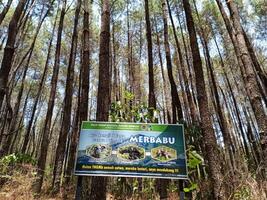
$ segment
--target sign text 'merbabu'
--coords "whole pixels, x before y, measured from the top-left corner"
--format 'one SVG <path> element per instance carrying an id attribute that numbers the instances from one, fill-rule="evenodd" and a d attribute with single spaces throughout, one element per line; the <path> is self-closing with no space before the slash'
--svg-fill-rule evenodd
<path id="1" fill-rule="evenodd" d="M 156 137 L 140 136 L 130 137 L 130 142 L 146 143 L 157 144 L 174 144 L 175 142 L 175 138 L 173 137 L 165 137 L 159 138 L 161 137 Z"/>

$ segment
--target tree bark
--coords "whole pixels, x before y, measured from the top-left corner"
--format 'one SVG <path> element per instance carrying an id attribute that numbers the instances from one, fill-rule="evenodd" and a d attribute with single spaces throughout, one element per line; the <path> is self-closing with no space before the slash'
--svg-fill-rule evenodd
<path id="1" fill-rule="evenodd" d="M 164 104 L 163 107 L 165 111 L 164 114 L 164 119 L 167 115 L 167 119 L 164 120 L 168 122 L 166 123 L 171 123 L 171 115 L 169 109 L 169 102 L 167 96 L 167 91 L 168 93 L 167 87 L 165 75 L 164 76 L 163 62 L 161 50 L 160 43 L 159 34 L 157 29 L 157 25 L 155 21 L 154 24 L 156 33 L 156 37 L 158 53 L 160 64 L 161 73 L 163 86 L 163 97 L 164 95 L 163 104 Z"/>
<path id="2" fill-rule="evenodd" d="M 110 97 L 106 96 L 110 93 L 110 80 L 109 76 L 110 76 L 109 64 L 110 30 L 110 0 L 104 0 L 103 5 L 101 17 L 101 26 L 100 41 L 99 64 L 99 78 L 98 89 L 97 102 L 97 106 L 96 121 L 108 121 L 108 116 L 110 101 Z M 107 177 L 92 177 L 90 197 L 89 199 L 94 200 L 106 200 L 106 191 Z"/>
<path id="3" fill-rule="evenodd" d="M 15 50 L 15 44 L 18 31 L 18 24 L 23 12 L 24 8 L 26 4 L 27 0 L 20 0 L 16 8 L 8 27 L 8 36 L 5 48 L 4 49 L 0 72 L 0 109 L 2 106 L 2 104 L 5 96 L 7 92 L 7 88 L 6 88 L 10 71 L 11 70 L 12 62 Z"/>
<path id="4" fill-rule="evenodd" d="M 170 84 L 171 86 L 172 107 L 172 114 L 173 119 L 172 123 L 176 124 L 177 120 L 177 116 L 178 116 L 178 120 L 182 120 L 183 118 L 183 114 L 181 106 L 181 103 L 178 94 L 176 84 L 173 77 L 172 66 L 171 55 L 169 43 L 168 29 L 167 14 L 167 10 L 165 0 L 162 0 L 162 8 L 164 27 L 164 41 L 166 58 L 168 75 Z"/>
<path id="5" fill-rule="evenodd" d="M 60 61 L 61 43 L 63 28 L 64 20 L 66 9 L 66 0 L 64 0 L 62 4 L 62 6 L 59 23 L 58 27 L 57 40 L 55 56 L 55 60 L 53 69 L 53 73 L 51 81 L 51 87 L 48 105 L 44 127 L 42 131 L 42 135 L 41 144 L 40 154 L 37 163 L 37 168 L 38 166 L 37 174 L 32 186 L 33 193 L 37 194 L 37 195 L 41 192 L 42 182 L 43 184 L 44 172 L 46 163 L 46 159 L 49 141 L 49 136 L 51 127 L 51 123 L 53 112 L 55 100 L 56 90 L 58 78 L 59 69 Z"/>
<path id="6" fill-rule="evenodd" d="M 216 141 L 216 138 L 214 134 L 212 123 L 210 117 L 210 112 L 208 108 L 208 100 L 205 85 L 203 70 L 202 65 L 197 39 L 194 22 L 193 20 L 192 13 L 190 5 L 189 0 L 183 0 L 183 4 L 185 12 L 187 25 L 188 30 L 190 38 L 190 43 L 193 59 L 193 63 L 195 74 L 197 74 L 196 78 L 196 82 L 197 96 L 201 120 L 200 125 L 203 132 L 205 147 L 206 155 L 208 155 L 206 159 L 207 159 L 210 171 L 211 178 L 213 187 L 213 199 L 226 199 L 226 196 L 222 180 L 223 180 L 220 167 L 220 163 L 218 157 L 219 153 Z"/>
<path id="7" fill-rule="evenodd" d="M 24 80 L 26 76 L 26 75 L 29 65 L 33 52 L 34 48 L 37 38 L 38 35 L 42 25 L 46 17 L 47 17 L 51 7 L 46 11 L 46 12 L 44 16 L 42 18 L 42 14 L 41 12 L 41 16 L 40 14 L 41 19 L 36 30 L 36 32 L 34 36 L 33 41 L 29 50 L 29 53 L 28 58 L 26 64 L 25 71 L 23 77 Z M 29 141 L 30 131 L 27 127 L 25 134 L 25 138 L 22 147 L 22 152 L 25 152 Z M 22 83 L 22 93 L 23 91 L 24 83 L 23 85 Z M 43 5 L 42 11 L 43 12 L 44 11 L 44 7 Z M 53 5 L 53 1 L 51 4 L 52 4 L 51 6 Z M 30 121 L 31 123 L 31 120 Z"/>
<path id="8" fill-rule="evenodd" d="M 75 13 L 74 22 L 73 32 L 72 37 L 71 48 L 70 52 L 68 68 L 66 84 L 65 91 L 65 95 L 63 111 L 63 118 L 59 135 L 58 144 L 56 151 L 56 157 L 54 166 L 53 181 L 53 189 L 54 193 L 58 193 L 60 188 L 61 177 L 63 166 L 63 162 L 64 160 L 66 147 L 67 137 L 70 130 L 71 119 L 72 105 L 73 88 L 74 76 L 74 70 L 77 48 L 78 36 L 78 32 L 77 28 L 78 28 L 79 17 L 81 5 L 81 0 L 77 0 L 77 4 Z"/>
<path id="9" fill-rule="evenodd" d="M 45 79 L 47 74 L 47 70 L 48 70 L 51 53 L 53 39 L 56 25 L 56 22 L 58 14 L 58 9 L 57 11 L 56 17 L 55 19 L 51 36 L 51 40 L 50 38 L 48 49 L 47 56 L 45 64 L 42 75 L 41 79 L 39 83 L 37 93 L 35 98 L 34 103 L 32 107 L 32 111 L 30 119 L 26 128 L 26 130 L 25 135 L 29 135 L 32 127 L 36 111 L 39 100 L 41 95 L 42 89 L 43 88 Z"/>
<path id="10" fill-rule="evenodd" d="M 253 110 L 257 121 L 261 143 L 262 151 L 262 158 L 263 158 L 262 162 L 263 176 L 267 178 L 267 121 L 267 117 L 264 111 L 263 105 L 261 99 L 261 95 L 260 90 L 257 83 L 257 79 L 253 70 L 253 63 L 250 57 L 249 51 L 248 51 L 243 33 L 242 27 L 240 23 L 240 19 L 237 7 L 234 1 L 227 1 L 227 5 L 229 9 L 234 27 L 236 31 L 236 37 L 240 51 L 241 55 L 241 59 L 244 66 L 246 75 L 245 80 L 245 85 L 247 93 L 249 94 Z"/>
<path id="11" fill-rule="evenodd" d="M 89 2 L 88 0 L 84 0 L 84 6 L 83 25 L 83 34 L 82 45 L 83 43 L 82 50 L 82 62 L 81 66 L 82 70 L 82 74 L 81 79 L 82 79 L 81 98 L 81 107 L 80 114 L 81 120 L 87 120 L 88 116 L 88 96 L 89 89 L 90 69 L 90 36 L 89 17 L 90 17 L 89 12 Z"/>
<path id="12" fill-rule="evenodd" d="M 177 49 L 179 60 L 181 72 L 182 78 L 183 76 L 184 84 L 184 92 L 186 93 L 186 97 L 184 97 L 185 101 L 188 102 L 191 116 L 191 122 L 195 122 L 196 120 L 195 115 L 196 117 L 196 112 L 195 107 L 193 103 L 193 98 L 191 94 L 191 92 L 189 88 L 189 85 L 185 70 L 185 65 L 181 49 L 181 45 L 180 44 L 176 33 L 176 29 L 174 23 L 170 6 L 169 0 L 166 1 L 167 3 L 169 15 L 171 21 L 174 37 Z"/>
<path id="13" fill-rule="evenodd" d="M 0 26 L 3 21 L 11 5 L 13 0 L 8 0 L 7 4 L 5 6 L 0 14 Z"/>
<path id="14" fill-rule="evenodd" d="M 145 0 L 145 14 L 146 28 L 147 46 L 148 59 L 149 77 L 149 92 L 148 105 L 151 109 L 152 108 L 156 109 L 156 101 L 154 89 L 154 80 L 153 61 L 153 56 L 152 52 L 153 48 L 152 44 L 151 27 L 149 9 L 149 5 L 148 0 Z"/>

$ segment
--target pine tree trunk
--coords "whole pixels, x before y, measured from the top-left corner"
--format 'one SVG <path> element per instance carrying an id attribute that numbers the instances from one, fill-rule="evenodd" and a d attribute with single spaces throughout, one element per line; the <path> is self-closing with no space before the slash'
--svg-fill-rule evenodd
<path id="1" fill-rule="evenodd" d="M 171 21 L 174 37 L 177 49 L 179 59 L 180 67 L 181 75 L 184 81 L 184 92 L 186 93 L 186 97 L 184 97 L 185 100 L 189 105 L 191 117 L 192 123 L 192 121 L 196 121 L 195 117 L 196 113 L 195 107 L 192 100 L 193 99 L 191 93 L 191 92 L 189 89 L 189 85 L 185 70 L 185 65 L 181 49 L 181 46 L 178 40 L 177 34 L 176 33 L 176 29 L 174 23 L 170 6 L 169 0 L 166 1 L 167 3 L 169 15 Z M 187 107 L 187 104 L 186 105 Z"/>
<path id="2" fill-rule="evenodd" d="M 161 73 L 163 86 L 163 107 L 165 111 L 164 113 L 164 117 L 167 116 L 167 119 L 164 120 L 168 122 L 166 123 L 171 123 L 171 115 L 169 109 L 169 102 L 167 96 L 167 88 L 165 74 L 164 76 L 163 61 L 161 51 L 160 45 L 159 34 L 157 29 L 157 25 L 155 21 L 154 24 L 156 32 L 156 37 L 158 53 L 160 64 Z"/>
<path id="3" fill-rule="evenodd" d="M 38 169 L 37 174 L 32 186 L 33 193 L 37 194 L 38 195 L 41 191 L 44 175 L 44 169 L 45 171 L 47 152 L 48 148 L 50 131 L 51 127 L 51 123 L 54 107 L 58 77 L 60 60 L 61 44 L 64 20 L 66 9 L 66 0 L 64 0 L 62 4 L 62 6 L 59 23 L 58 27 L 57 40 L 55 56 L 55 60 L 53 69 L 53 73 L 51 81 L 51 87 L 48 105 L 45 122 L 41 135 L 42 135 L 40 153 L 37 163 L 37 165 Z"/>
<path id="4" fill-rule="evenodd" d="M 210 83 L 212 90 L 213 88 L 213 93 L 215 101 L 215 105 L 214 105 L 216 113 L 218 114 L 219 119 L 219 123 L 225 146 L 226 153 L 225 151 L 226 159 L 228 166 L 231 174 L 232 172 L 233 174 L 233 167 L 232 169 L 233 163 L 230 162 L 233 161 L 233 157 L 231 145 L 232 144 L 231 139 L 231 133 L 229 129 L 228 124 L 221 105 L 217 85 L 215 78 L 216 78 L 214 73 L 213 66 L 209 50 L 207 39 L 205 32 L 201 26 L 200 29 L 200 34 L 199 34 L 204 48 L 204 52 L 206 56 L 206 60 L 207 70 L 210 76 L 211 84 Z M 196 10 L 198 21 L 200 24 L 200 19 L 195 0 L 193 0 L 195 10 Z"/>
<path id="5" fill-rule="evenodd" d="M 8 0 L 7 4 L 5 6 L 0 14 L 0 26 L 3 21 L 11 5 L 13 0 Z"/>
<path id="6" fill-rule="evenodd" d="M 169 43 L 168 28 L 167 16 L 167 12 L 165 0 L 162 0 L 162 8 L 164 27 L 164 41 L 166 58 L 168 75 L 171 88 L 172 106 L 173 124 L 176 124 L 177 120 L 177 116 L 178 118 L 178 120 L 183 120 L 183 114 L 181 106 L 181 102 L 180 102 L 177 90 L 176 84 L 173 77 L 172 66 L 171 55 Z"/>
<path id="7" fill-rule="evenodd" d="M 187 81 L 188 83 L 187 87 L 186 85 L 186 90 L 188 97 L 189 104 L 190 108 L 192 121 L 193 123 L 197 123 L 199 121 L 199 117 L 198 117 L 196 105 L 194 101 L 194 90 L 195 92 L 194 82 L 193 80 L 195 76 L 193 76 L 193 72 L 194 73 L 191 67 L 189 60 L 188 50 L 187 45 L 185 39 L 184 33 L 183 31 L 181 22 L 178 10 L 177 6 L 177 18 L 179 23 L 179 27 L 181 31 L 181 34 L 184 48 L 186 60 L 187 68 L 189 76 L 188 77 L 189 80 Z M 191 92 L 190 89 L 190 84 L 191 86 Z M 183 76 L 186 77 L 186 76 L 187 75 Z"/>
<path id="8" fill-rule="evenodd" d="M 83 29 L 81 57 L 81 63 L 80 78 L 81 84 L 79 100 L 79 121 L 77 122 L 79 127 L 79 131 L 77 132 L 80 132 L 80 125 L 83 121 L 87 121 L 88 119 L 88 109 L 89 105 L 88 101 L 89 99 L 90 77 L 90 26 L 89 22 L 90 18 L 90 9 L 91 3 L 89 3 L 89 0 L 84 0 L 83 3 L 83 11 L 84 9 L 83 18 Z M 78 177 L 78 185 L 81 181 L 83 186 L 82 189 L 82 196 L 86 196 L 86 197 L 90 195 L 90 190 L 89 192 L 90 186 L 90 182 L 91 178 L 86 178 Z M 77 189 L 76 193 L 76 195 L 78 191 Z M 76 145 L 75 142 L 74 145 Z"/>
<path id="9" fill-rule="evenodd" d="M 224 189 L 222 181 L 223 180 L 220 167 L 220 163 L 218 157 L 219 153 L 210 116 L 210 112 L 208 108 L 208 100 L 206 91 L 203 71 L 201 59 L 198 45 L 197 40 L 196 32 L 191 10 L 189 0 L 183 0 L 183 4 L 185 12 L 187 25 L 188 30 L 190 38 L 190 43 L 193 59 L 193 63 L 195 74 L 197 74 L 196 78 L 196 82 L 197 96 L 201 120 L 200 124 L 203 132 L 205 147 L 206 155 L 208 155 L 206 158 L 208 162 L 210 173 L 210 177 L 212 181 L 213 189 L 213 199 L 226 199 L 226 195 Z"/>
<path id="10" fill-rule="evenodd" d="M 156 109 L 156 101 L 154 89 L 154 80 L 153 61 L 153 56 L 152 52 L 153 48 L 152 44 L 151 27 L 149 9 L 149 4 L 148 0 L 145 0 L 145 14 L 146 28 L 147 46 L 148 57 L 149 79 L 149 90 L 148 105 L 151 109 L 152 108 Z"/>
<path id="11" fill-rule="evenodd" d="M 51 51 L 52 45 L 53 36 L 54 36 L 56 21 L 53 26 L 52 35 L 49 45 L 48 49 L 48 53 L 44 69 L 38 88 L 37 93 L 35 98 L 34 103 L 32 107 L 32 111 L 30 119 L 26 128 L 25 136 L 29 137 L 30 133 L 34 119 L 35 114 L 39 100 L 43 86 L 45 80 L 48 67 L 48 65 L 50 58 Z M 47 10 L 44 16 L 38 25 L 36 34 L 33 40 L 32 46 L 34 47 L 34 45 L 41 27 L 45 19 L 49 13 L 51 8 L 52 8 L 53 4 L 54 1 L 52 1 L 50 6 Z M 27 140 L 25 140 L 25 143 L 27 143 Z"/>
<path id="12" fill-rule="evenodd" d="M 81 66 L 82 70 L 82 75 L 81 80 L 82 78 L 81 98 L 81 108 L 80 113 L 81 121 L 84 120 L 86 121 L 88 117 L 88 102 L 89 96 L 88 98 L 89 87 L 89 83 L 90 73 L 89 75 L 90 69 L 90 34 L 89 19 L 90 15 L 89 10 L 89 2 L 88 0 L 84 0 L 84 5 L 83 26 L 82 51 L 82 62 Z"/>
<path id="13" fill-rule="evenodd" d="M 8 79 L 12 64 L 12 60 L 14 55 L 15 49 L 15 44 L 18 31 L 18 24 L 23 12 L 24 8 L 26 4 L 27 0 L 20 0 L 15 10 L 11 20 L 9 24 L 8 31 L 8 36 L 5 48 L 3 53 L 3 57 L 1 65 L 0 74 L 0 109 L 2 106 L 2 104 L 5 96 L 7 92 L 7 85 Z"/>
<path id="14" fill-rule="evenodd" d="M 99 64 L 99 78 L 98 89 L 97 102 L 97 106 L 96 121 L 108 121 L 108 116 L 110 101 L 110 97 L 107 96 L 107 94 L 110 94 L 110 88 L 109 78 L 110 74 L 109 65 L 110 29 L 110 0 L 104 0 L 103 5 L 101 19 L 101 26 L 100 41 Z M 89 199 L 94 200 L 106 200 L 106 193 L 107 177 L 92 177 L 91 184 L 91 190 Z"/>
<path id="15" fill-rule="evenodd" d="M 44 6 L 43 5 L 42 11 L 40 17 L 42 17 L 40 21 L 36 30 L 36 32 L 34 36 L 33 41 L 30 48 L 28 52 L 29 52 L 28 58 L 26 62 L 26 67 L 23 75 L 23 79 L 25 79 L 26 75 L 29 65 L 33 52 L 37 38 L 38 35 L 42 25 L 44 21 L 48 14 L 51 7 L 48 9 L 43 17 L 42 16 L 42 14 L 44 10 Z M 30 133 L 31 132 L 27 129 L 25 134 L 25 138 L 22 146 L 22 150 L 21 151 L 25 153 L 28 144 Z M 23 93 L 24 84 L 22 84 L 22 91 Z"/>
<path id="16" fill-rule="evenodd" d="M 65 91 L 65 95 L 63 111 L 63 118 L 59 135 L 58 144 L 56 151 L 56 156 L 54 168 L 53 179 L 53 189 L 54 193 L 58 193 L 60 188 L 61 176 L 62 171 L 63 167 L 63 163 L 65 155 L 67 138 L 68 134 L 70 130 L 71 119 L 72 103 L 73 90 L 74 74 L 74 70 L 77 48 L 78 36 L 78 32 L 77 28 L 78 28 L 79 17 L 81 5 L 81 0 L 77 0 L 75 15 L 74 20 L 74 25 L 72 37 L 71 48 L 70 52 L 68 68 L 66 84 Z"/>
<path id="17" fill-rule="evenodd" d="M 228 1 L 227 3 L 229 10 L 231 14 L 233 25 L 236 31 L 236 37 L 240 51 L 241 55 L 242 62 L 244 66 L 245 70 L 246 77 L 245 78 L 245 85 L 247 93 L 250 95 L 250 98 L 252 106 L 257 122 L 259 129 L 260 140 L 261 140 L 262 154 L 263 162 L 262 160 L 263 176 L 267 178 L 267 121 L 267 117 L 264 111 L 264 110 L 261 99 L 261 95 L 260 90 L 257 83 L 257 79 L 253 70 L 253 63 L 249 55 L 250 55 L 246 45 L 245 39 L 244 37 L 242 28 L 240 23 L 240 19 L 238 11 L 236 4 L 232 1 Z"/>

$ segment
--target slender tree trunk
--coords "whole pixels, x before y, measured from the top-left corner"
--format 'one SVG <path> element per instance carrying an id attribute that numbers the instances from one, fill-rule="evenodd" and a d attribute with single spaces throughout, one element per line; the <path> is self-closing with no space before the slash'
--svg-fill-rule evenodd
<path id="1" fill-rule="evenodd" d="M 110 101 L 110 97 L 107 97 L 107 94 L 110 94 L 109 90 L 110 82 L 109 76 L 110 76 L 109 64 L 110 30 L 110 0 L 104 0 L 103 5 L 101 19 L 101 25 L 100 42 L 99 65 L 99 80 L 98 89 L 97 102 L 97 106 L 96 121 L 108 121 L 108 116 Z M 92 177 L 92 180 L 90 198 L 92 200 L 106 200 L 106 191 L 107 177 Z"/>
<path id="2" fill-rule="evenodd" d="M 263 161 L 262 159 L 263 176 L 267 178 L 267 121 L 267 117 L 264 111 L 263 105 L 261 99 L 261 95 L 260 90 L 257 83 L 257 79 L 253 70 L 253 63 L 249 55 L 250 55 L 246 45 L 246 42 L 244 37 L 242 28 L 240 23 L 240 19 L 237 7 L 235 3 L 235 2 L 230 1 L 228 2 L 227 3 L 228 7 L 231 14 L 232 21 L 236 31 L 236 36 L 239 48 L 241 53 L 241 57 L 243 65 L 244 65 L 246 77 L 245 78 L 245 85 L 247 93 L 250 94 L 250 97 L 253 110 L 257 121 L 261 143 L 262 151 L 262 155 Z"/>
<path id="3" fill-rule="evenodd" d="M 211 56 L 210 56 L 208 44 L 207 37 L 204 30 L 203 31 L 203 27 L 200 27 L 200 35 L 204 50 L 206 56 L 208 73 L 210 74 L 211 84 L 211 86 L 214 92 L 213 94 L 215 98 L 215 106 L 214 106 L 219 118 L 219 123 L 225 146 L 226 161 L 228 164 L 228 168 L 229 166 L 230 173 L 233 173 L 232 166 L 234 165 L 233 162 L 234 161 L 233 156 L 232 148 L 231 133 L 224 113 L 220 102 L 220 99 L 215 76 L 212 64 Z M 195 10 L 196 10 L 198 21 L 200 24 L 200 19 L 195 0 L 193 0 Z"/>
<path id="4" fill-rule="evenodd" d="M 113 65 L 112 63 L 113 69 L 113 85 L 112 89 L 113 91 L 113 101 L 115 101 L 115 102 L 119 101 L 119 96 L 118 85 L 118 81 L 117 79 L 119 78 L 118 75 L 117 56 L 117 45 L 115 37 L 116 25 L 114 19 L 112 19 L 112 50 L 113 48 L 112 55 L 112 59 Z"/>
<path id="5" fill-rule="evenodd" d="M 149 9 L 149 5 L 148 0 L 145 0 L 145 12 L 146 28 L 147 46 L 148 57 L 149 79 L 149 90 L 148 105 L 151 109 L 152 108 L 156 109 L 156 101 L 154 89 L 154 80 L 153 61 L 153 56 L 152 52 L 153 48 L 152 44 L 151 27 Z"/>
<path id="6" fill-rule="evenodd" d="M 189 104 L 191 112 L 191 116 L 193 123 L 197 123 L 199 120 L 198 114 L 197 113 L 197 109 L 196 105 L 194 101 L 194 91 L 195 89 L 193 79 L 193 73 L 194 73 L 191 67 L 189 58 L 187 45 L 186 43 L 184 34 L 178 10 L 177 6 L 177 18 L 179 23 L 179 27 L 180 27 L 183 44 L 185 53 L 187 67 L 188 73 L 188 85 L 186 86 L 186 90 L 188 97 Z M 191 86 L 191 92 L 190 89 L 190 84 Z M 186 78 L 186 75 L 185 76 Z"/>
<path id="7" fill-rule="evenodd" d="M 258 81 L 258 85 L 260 90 L 260 92 L 265 103 L 265 106 L 267 106 L 267 75 L 261 67 L 259 63 L 252 45 L 245 31 L 242 29 L 247 48 L 250 55 L 251 61 L 252 61 L 255 68 L 254 70 Z"/>
<path id="8" fill-rule="evenodd" d="M 0 26 L 3 21 L 11 5 L 13 0 L 8 0 L 7 4 L 5 6 L 0 14 Z"/>
<path id="9" fill-rule="evenodd" d="M 60 183 L 62 170 L 63 168 L 63 164 L 65 153 L 67 138 L 68 134 L 70 130 L 71 119 L 72 103 L 73 88 L 74 70 L 76 55 L 77 50 L 78 34 L 78 30 L 77 30 L 81 5 L 81 0 L 77 0 L 77 4 L 75 13 L 74 24 L 72 39 L 71 48 L 70 52 L 68 68 L 66 84 L 65 93 L 64 105 L 63 110 L 63 118 L 59 135 L 58 146 L 57 146 L 55 163 L 54 167 L 53 190 L 56 193 L 58 193 L 60 188 Z"/>
<path id="10" fill-rule="evenodd" d="M 154 21 L 154 24 L 156 32 L 156 37 L 158 53 L 160 64 L 161 72 L 163 87 L 163 97 L 164 95 L 163 104 L 164 104 L 163 107 L 165 108 L 166 112 L 164 112 L 164 116 L 166 113 L 167 118 L 167 122 L 170 123 L 171 123 L 171 116 L 170 112 L 168 108 L 169 108 L 169 102 L 167 96 L 167 90 L 168 92 L 167 88 L 165 74 L 164 76 L 163 61 L 161 51 L 160 45 L 159 34 L 157 29 L 157 25 Z"/>
<path id="11" fill-rule="evenodd" d="M 139 53 L 138 58 L 139 60 L 135 62 L 134 73 L 134 86 L 135 102 L 136 104 L 140 104 L 141 102 L 141 94 L 142 96 L 141 89 L 141 63 L 142 57 L 143 39 L 143 20 L 142 16 L 140 17 L 139 28 Z"/>
<path id="12" fill-rule="evenodd" d="M 238 64 L 240 68 L 242 74 L 244 74 L 244 67 L 241 58 L 241 53 L 238 47 L 238 44 L 236 39 L 235 32 L 231 23 L 228 17 L 220 0 L 216 0 L 216 2 L 218 6 L 222 16 L 225 23 L 226 28 L 231 40 L 234 47 L 235 53 L 237 58 Z"/>
<path id="13" fill-rule="evenodd" d="M 18 126 L 16 127 L 13 139 L 11 143 L 9 151 L 12 152 L 16 152 L 20 149 L 18 147 L 19 145 L 19 138 L 17 142 L 17 139 L 18 135 L 21 130 L 23 127 L 23 121 L 27 106 L 28 102 L 28 101 L 30 90 L 29 90 L 25 98 L 23 106 L 23 109 L 21 113 L 20 119 L 18 121 Z M 16 142 L 17 143 L 17 147 L 15 150 L 14 148 Z"/>
<path id="14" fill-rule="evenodd" d="M 6 133 L 2 139 L 2 142 L 3 144 L 0 150 L 0 158 L 8 153 L 8 150 L 11 144 L 12 138 L 12 133 L 14 133 L 15 128 L 17 124 L 17 119 L 19 111 L 22 98 L 25 84 L 25 80 L 27 72 L 28 66 L 29 63 L 28 63 L 25 68 L 23 74 L 23 76 L 21 82 L 22 82 L 16 99 L 16 103 L 14 109 L 14 111 L 12 115 L 11 126 L 8 126 L 8 133 Z"/>
<path id="15" fill-rule="evenodd" d="M 129 84 L 129 90 L 132 94 L 133 92 L 133 70 L 132 53 L 132 36 L 130 28 L 130 24 L 129 9 L 129 0 L 127 0 L 126 4 L 127 4 L 126 8 L 127 28 L 127 54 L 128 70 L 128 74 L 129 80 L 128 78 Z"/>
<path id="16" fill-rule="evenodd" d="M 45 64 L 42 75 L 41 79 L 39 83 L 37 93 L 33 103 L 31 115 L 30 119 L 26 128 L 26 132 L 25 135 L 30 135 L 30 133 L 33 123 L 35 116 L 35 115 L 37 108 L 38 103 L 42 92 L 43 88 L 47 73 L 49 65 L 51 53 L 52 45 L 53 40 L 55 31 L 56 24 L 58 13 L 58 9 L 57 12 L 55 19 L 51 36 L 51 40 L 50 38 L 48 49 L 47 56 Z"/>
<path id="17" fill-rule="evenodd" d="M 73 119 L 73 126 L 72 133 L 70 138 L 69 155 L 67 164 L 65 177 L 64 177 L 66 185 L 70 184 L 72 172 L 74 168 L 75 159 L 76 151 L 79 140 L 79 131 L 81 123 L 80 122 L 80 102 L 81 84 L 81 74 L 80 72 L 79 78 L 80 76 L 79 83 L 79 89 L 77 103 L 77 107 L 75 111 L 75 115 Z M 65 195 L 69 195 L 69 191 L 67 190 Z M 63 199 L 67 197 L 63 195 Z M 81 70 L 79 71 L 81 72 Z"/>
<path id="18" fill-rule="evenodd" d="M 57 40 L 55 56 L 55 60 L 53 69 L 53 73 L 51 81 L 51 87 L 49 99 L 47 112 L 44 127 L 42 131 L 42 135 L 41 144 L 40 154 L 38 159 L 37 164 L 38 169 L 37 174 L 32 186 L 32 189 L 34 193 L 38 194 L 40 193 L 43 181 L 44 173 L 46 162 L 47 153 L 49 141 L 49 136 L 51 127 L 51 123 L 53 112 L 55 100 L 56 90 L 58 78 L 60 60 L 61 44 L 64 20 L 66 9 L 66 0 L 64 0 L 62 4 L 62 6 L 59 23 L 57 36 Z"/>
<path id="19" fill-rule="evenodd" d="M 174 81 L 172 69 L 171 55 L 169 43 L 168 28 L 167 16 L 167 12 L 165 0 L 162 0 L 162 10 L 163 14 L 164 30 L 164 41 L 166 58 L 169 81 L 171 86 L 172 108 L 173 122 L 175 125 L 177 121 L 177 117 L 178 115 L 178 119 L 181 120 L 183 119 L 183 114 L 180 101 L 179 98 L 175 81 Z"/>
<path id="20" fill-rule="evenodd" d="M 83 34 L 82 45 L 83 43 L 82 50 L 82 78 L 81 100 L 81 107 L 80 114 L 81 120 L 87 120 L 88 116 L 88 95 L 89 90 L 90 66 L 90 34 L 89 29 L 90 31 L 89 22 L 89 2 L 88 0 L 84 0 L 84 6 L 83 25 Z"/>
<path id="21" fill-rule="evenodd" d="M 90 18 L 90 6 L 89 0 L 84 0 L 83 3 L 83 7 L 84 11 L 83 16 L 83 31 L 82 42 L 81 63 L 81 76 L 80 74 L 81 80 L 80 99 L 79 114 L 80 120 L 79 118 L 79 123 L 82 123 L 82 121 L 87 121 L 88 119 L 88 106 L 90 82 L 90 26 L 89 22 Z M 82 181 L 83 183 L 83 195 L 88 196 L 90 196 L 90 190 L 89 192 L 90 186 L 90 179 L 88 178 L 81 179 L 83 178 L 79 177 L 77 182 Z M 79 133 L 80 131 L 80 124 L 78 124 L 79 128 Z M 75 142 L 74 145 L 76 145 Z"/>
<path id="22" fill-rule="evenodd" d="M 196 82 L 197 96 L 199 107 L 201 119 L 200 125 L 203 132 L 205 147 L 206 155 L 208 155 L 206 159 L 207 159 L 209 165 L 211 180 L 212 180 L 213 190 L 214 199 L 226 199 L 226 196 L 222 180 L 223 180 L 220 167 L 220 163 L 218 157 L 219 153 L 216 141 L 216 138 L 214 134 L 212 123 L 210 117 L 210 112 L 208 108 L 208 100 L 205 85 L 203 70 L 202 65 L 197 39 L 194 22 L 193 20 L 192 13 L 190 5 L 189 0 L 183 0 L 183 4 L 185 12 L 187 25 L 188 30 L 190 38 L 190 43 L 193 59 L 193 63 L 195 74 L 197 74 L 196 78 Z"/>
<path id="23" fill-rule="evenodd" d="M 176 33 L 176 29 L 174 23 L 170 6 L 169 0 L 166 1 L 167 3 L 169 15 L 171 22 L 174 36 L 177 49 L 178 53 L 179 60 L 181 72 L 182 78 L 183 76 L 184 84 L 184 92 L 186 93 L 186 97 L 184 97 L 186 102 L 188 102 L 190 110 L 190 114 L 191 114 L 192 121 L 196 121 L 195 116 L 196 116 L 195 112 L 196 113 L 195 107 L 193 103 L 193 99 L 191 93 L 189 89 L 189 85 L 185 70 L 185 65 L 181 49 L 181 46 L 178 40 L 177 34 Z"/>
<path id="24" fill-rule="evenodd" d="M 0 109 L 2 106 L 2 104 L 5 96 L 7 92 L 7 88 L 6 88 L 12 64 L 12 62 L 15 50 L 15 44 L 18 31 L 18 25 L 19 19 L 20 19 L 27 1 L 28 0 L 20 0 L 16 8 L 8 27 L 8 36 L 5 48 L 4 47 L 3 57 L 0 70 Z"/>
<path id="25" fill-rule="evenodd" d="M 41 19 L 39 23 L 37 28 L 36 33 L 34 36 L 34 37 L 33 41 L 29 50 L 29 55 L 27 60 L 26 67 L 23 77 L 24 80 L 26 76 L 26 75 L 29 65 L 33 52 L 35 46 L 36 40 L 42 25 L 50 10 L 51 6 L 50 8 L 46 11 L 46 12 L 44 16 Z M 26 152 L 25 151 L 27 147 L 30 134 L 30 130 L 29 132 L 27 128 L 25 135 L 25 137 L 22 148 L 22 152 Z M 44 6 L 43 6 L 41 15 L 39 16 L 41 17 L 44 10 Z M 22 84 L 22 92 L 23 90 L 24 84 Z M 52 5 L 53 5 L 53 1 L 52 3 L 51 7 Z"/>

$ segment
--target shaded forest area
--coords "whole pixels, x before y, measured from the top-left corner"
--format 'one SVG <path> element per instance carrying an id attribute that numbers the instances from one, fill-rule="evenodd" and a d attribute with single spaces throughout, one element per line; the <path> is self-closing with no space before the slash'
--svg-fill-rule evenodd
<path id="1" fill-rule="evenodd" d="M 75 157 L 81 123 L 88 120 L 97 121 L 184 124 L 187 150 L 189 177 L 183 184 L 186 199 L 249 199 L 266 200 L 267 180 L 267 2 L 263 0 L 136 0 L 0 0 L 0 7 L 0 199 L 74 199 L 77 177 L 73 176 Z M 82 199 L 99 200 L 112 197 L 116 199 L 178 199 L 182 182 L 175 180 L 136 178 L 83 177 Z"/>

